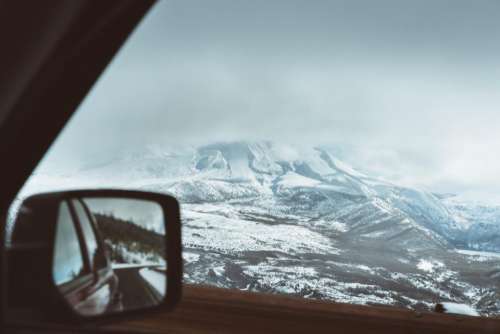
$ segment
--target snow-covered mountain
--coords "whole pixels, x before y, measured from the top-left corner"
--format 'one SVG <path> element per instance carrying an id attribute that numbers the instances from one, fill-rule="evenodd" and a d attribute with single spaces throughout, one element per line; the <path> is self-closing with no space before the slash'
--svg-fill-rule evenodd
<path id="1" fill-rule="evenodd" d="M 103 163 L 95 163 L 73 174 L 51 175 L 42 171 L 32 177 L 25 190 L 25 194 L 42 190 L 83 187 L 117 187 L 136 188 L 173 194 L 181 201 L 183 212 L 186 280 L 242 289 L 281 292 L 348 302 L 388 304 L 428 309 L 438 300 L 465 303 L 478 308 L 484 314 L 500 312 L 496 288 L 492 288 L 483 278 L 496 275 L 492 270 L 499 258 L 455 252 L 455 248 L 495 251 L 500 251 L 500 207 L 474 205 L 422 190 L 399 186 L 361 173 L 338 159 L 328 149 L 317 147 L 296 147 L 268 142 L 229 142 L 194 148 L 148 150 Z M 475 273 L 484 280 L 474 280 Z"/>
<path id="2" fill-rule="evenodd" d="M 171 193 L 181 199 L 183 203 L 217 203 L 231 201 L 252 201 L 254 206 L 266 210 L 299 215 L 313 221 L 322 220 L 339 221 L 361 236 L 390 238 L 395 235 L 412 235 L 410 239 L 416 241 L 415 233 L 430 240 L 436 245 L 447 247 L 456 246 L 480 250 L 500 250 L 500 207 L 484 206 L 457 202 L 452 199 L 425 191 L 399 186 L 362 174 L 338 159 L 327 150 L 320 148 L 299 148 L 267 142 L 233 142 L 208 145 L 204 147 L 163 150 L 155 149 L 128 155 L 116 160 L 89 166 L 75 173 L 62 177 L 58 175 L 39 175 L 36 179 L 36 189 L 66 186 L 71 187 L 82 185 L 133 187 Z"/>

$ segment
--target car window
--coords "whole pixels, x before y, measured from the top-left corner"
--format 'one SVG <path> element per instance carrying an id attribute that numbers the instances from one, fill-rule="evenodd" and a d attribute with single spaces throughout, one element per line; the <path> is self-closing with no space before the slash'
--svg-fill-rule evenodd
<path id="1" fill-rule="evenodd" d="M 55 247 L 54 252 L 54 264 L 53 268 L 56 269 L 53 274 L 55 283 L 59 285 L 72 281 L 80 276 L 84 273 L 84 263 L 80 244 L 74 222 L 72 218 L 68 204 L 64 202 L 59 206 L 58 222 L 57 220 Z"/>
<path id="2" fill-rule="evenodd" d="M 366 305 L 384 305 L 422 311 L 446 311 L 485 316 L 500 316 L 500 177 L 500 160 L 494 149 L 500 139 L 500 62 L 498 41 L 500 1 L 433 1 L 300 1 L 171 0 L 158 2 L 130 38 L 88 95 L 21 192 L 19 198 L 39 191 L 108 187 L 147 190 L 175 195 L 182 204 L 184 282 L 257 292 L 269 292 L 314 299 Z M 91 254 L 98 247 L 88 221 L 82 219 Z M 84 217 L 83 210 L 77 203 L 74 208 Z"/>
<path id="3" fill-rule="evenodd" d="M 100 264 L 102 267 L 102 262 L 98 261 L 99 257 L 99 247 L 95 232 L 92 226 L 92 224 L 86 211 L 84 207 L 80 201 L 76 200 L 72 200 L 72 203 L 79 221 L 82 231 L 91 267 L 94 268 L 96 264 Z"/>

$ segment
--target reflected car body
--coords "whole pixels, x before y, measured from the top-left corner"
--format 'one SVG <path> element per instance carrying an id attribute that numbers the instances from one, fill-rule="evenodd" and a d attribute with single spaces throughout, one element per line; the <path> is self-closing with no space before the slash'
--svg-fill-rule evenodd
<path id="1" fill-rule="evenodd" d="M 83 260 L 83 265 L 80 271 L 71 279 L 63 282 L 59 284 L 56 279 L 56 284 L 66 300 L 77 313 L 85 315 L 91 315 L 102 314 L 108 312 L 118 311 L 122 309 L 121 300 L 121 294 L 119 290 L 119 280 L 112 268 L 109 252 L 106 251 L 106 245 L 99 232 L 95 219 L 84 202 L 80 200 L 65 201 L 71 212 L 71 222 L 58 221 L 58 224 L 70 223 L 74 224 L 78 239 L 80 254 Z M 57 262 L 57 254 L 54 255 L 54 277 L 57 277 L 56 273 L 58 269 L 58 265 L 65 265 Z M 97 244 L 94 251 L 90 253 L 91 240 L 95 240 Z M 71 251 L 67 248 L 61 250 L 65 252 Z M 78 211 L 77 206 L 84 209 Z M 56 234 L 56 240 L 61 236 Z M 86 229 L 85 224 L 89 225 Z"/>

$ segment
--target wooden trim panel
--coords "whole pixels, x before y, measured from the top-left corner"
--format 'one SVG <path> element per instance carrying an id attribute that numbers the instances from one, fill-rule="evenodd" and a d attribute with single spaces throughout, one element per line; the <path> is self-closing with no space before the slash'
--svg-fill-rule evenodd
<path id="1" fill-rule="evenodd" d="M 471 317 L 429 313 L 421 313 L 393 307 L 365 306 L 333 303 L 276 295 L 252 293 L 201 286 L 188 285 L 184 287 L 182 300 L 173 312 L 157 314 L 108 326 L 108 329 L 122 331 L 156 333 L 320 333 L 428 333 L 500 333 L 500 319 Z"/>

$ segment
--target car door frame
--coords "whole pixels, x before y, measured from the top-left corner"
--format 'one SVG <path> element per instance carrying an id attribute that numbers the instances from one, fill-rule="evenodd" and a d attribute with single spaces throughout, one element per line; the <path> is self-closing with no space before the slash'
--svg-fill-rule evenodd
<path id="1" fill-rule="evenodd" d="M 0 156 L 6 158 L 0 177 L 2 188 L 0 195 L 0 270 L 0 296 L 6 296 L 5 248 L 7 212 L 16 195 L 66 123 L 133 30 L 156 1 L 152 0 L 89 1 L 81 0 L 51 0 L 50 4 L 25 0 L 2 1 L 0 8 L 0 41 L 3 51 L 0 57 L 0 92 L 9 103 L 0 105 Z M 6 327 L 7 300 L 3 297 L 0 301 L 0 328 Z M 30 48 L 32 42 L 36 47 Z"/>
<path id="2" fill-rule="evenodd" d="M 100 231 L 96 220 L 90 209 L 83 199 L 79 198 L 78 200 L 82 205 L 85 211 L 87 217 L 90 223 L 98 244 L 98 248 L 102 253 L 103 257 L 105 258 L 106 264 L 103 268 L 98 268 L 95 270 L 96 280 L 96 286 L 102 286 L 101 285 L 109 284 L 112 291 L 111 301 L 109 306 L 114 307 L 118 305 L 112 305 L 116 302 L 121 304 L 121 302 L 115 298 L 121 299 L 121 292 L 119 288 L 119 281 L 112 267 L 112 262 L 107 253 L 106 248 L 103 237 Z M 118 307 L 121 309 L 121 306 Z"/>
<path id="3" fill-rule="evenodd" d="M 87 298 L 91 298 L 92 295 L 107 285 L 111 285 L 113 280 L 112 276 L 113 272 L 111 268 L 111 263 L 105 254 L 101 236 L 97 233 L 97 228 L 88 208 L 84 201 L 79 198 L 75 198 L 67 200 L 76 228 L 82 254 L 84 258 L 84 264 L 92 278 L 89 284 L 79 289 L 77 293 L 82 293 L 82 289 L 84 291 L 85 299 L 81 301 L 81 304 L 85 303 Z M 89 251 L 86 237 L 83 228 L 81 219 L 75 207 L 75 202 L 78 202 L 82 206 L 84 214 L 89 223 L 97 244 L 97 252 L 103 252 L 102 254 L 106 260 L 106 265 L 101 268 L 97 267 L 97 264 L 92 262 L 89 256 Z M 117 291 L 110 291 L 109 302 L 106 308 L 110 306 Z M 113 289 L 111 286 L 109 290 Z"/>
<path id="4" fill-rule="evenodd" d="M 72 304 L 73 300 L 79 301 L 79 297 L 84 290 L 84 296 L 88 296 L 87 290 L 96 284 L 96 274 L 91 265 L 88 255 L 88 251 L 80 220 L 78 217 L 77 213 L 71 200 L 65 201 L 69 208 L 71 215 L 72 222 L 75 228 L 79 244 L 80 251 L 84 265 L 84 275 L 64 284 L 57 286 L 63 295 L 71 297 L 71 302 L 67 302 Z"/>

